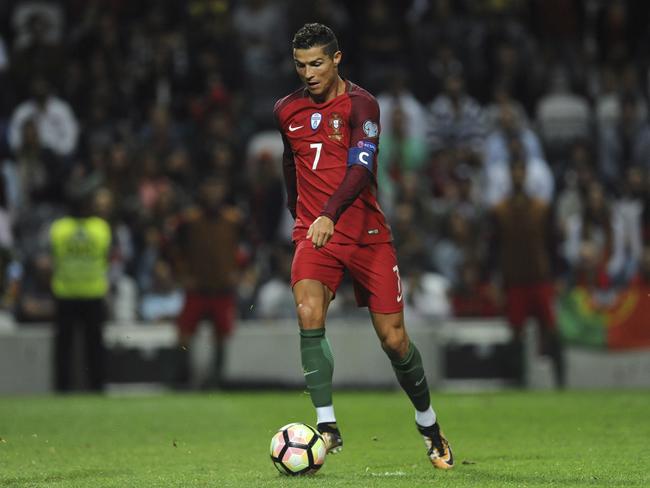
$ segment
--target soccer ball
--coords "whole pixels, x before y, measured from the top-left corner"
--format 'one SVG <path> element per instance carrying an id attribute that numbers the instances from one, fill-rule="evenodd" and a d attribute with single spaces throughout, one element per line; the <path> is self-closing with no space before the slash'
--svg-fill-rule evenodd
<path id="1" fill-rule="evenodd" d="M 282 474 L 291 475 L 298 475 L 315 473 L 324 464 L 326 455 L 326 448 L 322 437 L 318 431 L 311 426 L 301 423 L 291 423 L 280 428 L 271 440 L 270 449 L 270 456 L 275 466 Z"/>

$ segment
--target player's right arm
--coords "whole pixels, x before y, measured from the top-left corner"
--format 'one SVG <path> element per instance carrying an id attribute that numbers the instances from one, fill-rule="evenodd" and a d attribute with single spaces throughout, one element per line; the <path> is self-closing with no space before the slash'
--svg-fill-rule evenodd
<path id="1" fill-rule="evenodd" d="M 287 207 L 295 221 L 296 218 L 297 188 L 296 167 L 293 153 L 289 141 L 283 133 L 282 135 L 284 150 L 282 160 L 283 173 L 285 182 L 285 186 L 287 194 Z"/>
<path id="2" fill-rule="evenodd" d="M 280 116 L 280 109 L 287 98 L 279 100 L 275 104 L 273 112 L 276 125 L 281 135 L 284 146 L 282 160 L 283 173 L 287 195 L 287 207 L 295 221 L 297 215 L 296 209 L 297 201 L 297 184 L 296 167 L 293 150 L 287 137 L 284 131 Z"/>

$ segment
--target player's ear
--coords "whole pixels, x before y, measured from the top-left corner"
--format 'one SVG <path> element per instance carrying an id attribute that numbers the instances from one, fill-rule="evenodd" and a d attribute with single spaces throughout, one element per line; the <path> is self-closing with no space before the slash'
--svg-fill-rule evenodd
<path id="1" fill-rule="evenodd" d="M 340 51 L 336 51 L 333 56 L 333 60 L 335 68 L 336 66 L 337 68 L 342 58 L 342 52 Z"/>

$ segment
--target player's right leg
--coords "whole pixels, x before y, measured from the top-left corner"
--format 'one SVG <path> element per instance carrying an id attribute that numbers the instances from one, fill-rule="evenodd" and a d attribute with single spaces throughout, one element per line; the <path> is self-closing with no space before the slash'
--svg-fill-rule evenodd
<path id="1" fill-rule="evenodd" d="M 325 335 L 325 322 L 326 312 L 333 295 L 332 291 L 325 285 L 319 281 L 311 279 L 304 279 L 295 283 L 293 289 L 300 329 L 300 343 L 303 372 L 308 391 L 317 414 L 317 426 L 325 442 L 328 453 L 336 453 L 342 449 L 342 438 L 336 422 L 332 397 L 333 355 L 328 341 Z"/>
<path id="2" fill-rule="evenodd" d="M 185 390 L 191 386 L 192 379 L 190 359 L 190 343 L 199 323 L 206 311 L 203 297 L 195 292 L 187 291 L 183 308 L 176 321 L 177 331 L 177 345 L 174 356 L 174 369 L 171 380 L 171 386 L 176 389 Z"/>

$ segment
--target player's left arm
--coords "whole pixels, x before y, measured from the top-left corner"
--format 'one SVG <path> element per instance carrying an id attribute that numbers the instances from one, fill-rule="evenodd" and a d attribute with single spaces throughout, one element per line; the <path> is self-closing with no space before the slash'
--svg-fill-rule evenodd
<path id="1" fill-rule="evenodd" d="M 324 246 L 332 237 L 335 225 L 343 212 L 355 201 L 366 186 L 372 181 L 376 159 L 380 128 L 379 121 L 379 107 L 375 99 L 360 96 L 352 98 L 352 111 L 350 119 L 350 147 L 348 151 L 347 168 L 346 173 L 340 185 L 327 202 L 319 217 L 313 222 L 308 231 L 307 236 L 317 248 Z"/>

